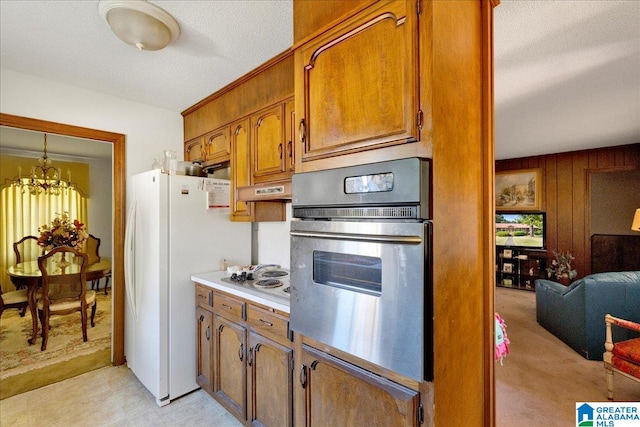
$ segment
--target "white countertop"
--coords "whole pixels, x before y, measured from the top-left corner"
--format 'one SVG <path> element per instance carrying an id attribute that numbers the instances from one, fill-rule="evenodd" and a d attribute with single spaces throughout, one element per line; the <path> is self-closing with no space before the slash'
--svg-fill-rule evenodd
<path id="1" fill-rule="evenodd" d="M 290 309 L 289 300 L 287 299 L 238 284 L 233 284 L 224 282 L 220 279 L 229 275 L 226 271 L 214 271 L 191 275 L 191 280 L 200 284 L 232 294 L 245 299 L 251 301 L 268 306 L 286 313 L 290 313 Z"/>

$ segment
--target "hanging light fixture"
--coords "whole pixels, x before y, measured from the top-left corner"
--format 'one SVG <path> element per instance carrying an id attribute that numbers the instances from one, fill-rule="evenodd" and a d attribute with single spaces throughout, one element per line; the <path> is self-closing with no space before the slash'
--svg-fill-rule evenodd
<path id="1" fill-rule="evenodd" d="M 143 0 L 101 0 L 99 4 L 99 12 L 117 36 L 127 44 L 134 46 L 140 50 L 147 50 L 154 51 L 162 49 L 179 37 L 180 33 L 179 25 L 172 16 L 158 6 Z"/>
<path id="2" fill-rule="evenodd" d="M 22 178 L 22 168 L 18 166 L 18 178 L 14 181 L 14 185 L 21 188 L 23 194 L 27 189 L 33 196 L 41 193 L 57 195 L 64 191 L 73 187 L 71 180 L 71 174 L 70 170 L 67 171 L 68 175 L 68 182 L 61 179 L 61 170 L 52 166 L 52 163 L 47 154 L 47 135 L 44 133 L 44 148 L 42 157 L 38 159 L 38 164 L 31 167 L 29 178 Z"/>

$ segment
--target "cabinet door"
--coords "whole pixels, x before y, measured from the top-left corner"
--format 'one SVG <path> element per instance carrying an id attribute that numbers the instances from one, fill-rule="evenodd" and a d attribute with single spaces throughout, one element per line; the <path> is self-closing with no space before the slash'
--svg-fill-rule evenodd
<path id="1" fill-rule="evenodd" d="M 210 164 L 228 161 L 230 158 L 230 130 L 229 126 L 225 126 L 205 135 L 204 139 L 205 161 Z"/>
<path id="2" fill-rule="evenodd" d="M 282 173 L 285 169 L 285 149 L 284 104 L 281 103 L 259 112 L 251 117 L 253 161 L 252 162 L 254 182 L 264 182 L 268 177 Z"/>
<path id="3" fill-rule="evenodd" d="M 381 427 L 394 426 L 417 426 L 419 422 L 419 393 L 315 349 L 302 345 L 302 369 L 300 381 L 305 390 L 306 426 L 377 426 Z"/>
<path id="4" fill-rule="evenodd" d="M 295 102 L 293 98 L 286 102 L 285 109 L 285 113 L 286 147 L 285 170 L 291 173 L 295 172 L 295 147 L 294 140 L 296 123 L 295 116 Z"/>
<path id="5" fill-rule="evenodd" d="M 210 393 L 212 392 L 213 378 L 213 345 L 214 341 L 213 330 L 213 313 L 200 307 L 196 307 L 197 337 L 197 376 L 196 381 L 201 388 Z"/>
<path id="6" fill-rule="evenodd" d="M 214 319 L 214 326 L 216 337 L 214 352 L 215 356 L 214 371 L 214 393 L 220 402 L 239 419 L 246 420 L 247 416 L 246 359 L 247 350 L 246 339 L 246 329 L 217 315 Z"/>
<path id="7" fill-rule="evenodd" d="M 250 153 L 249 120 L 245 119 L 231 125 L 231 175 L 232 185 L 231 194 L 232 218 L 237 221 L 251 221 L 253 218 L 253 205 L 237 200 L 237 188 L 250 185 L 251 183 L 251 169 L 250 165 L 251 159 Z"/>
<path id="8" fill-rule="evenodd" d="M 185 150 L 184 157 L 185 161 L 194 162 L 200 162 L 204 160 L 202 149 L 203 143 L 203 139 L 204 138 L 200 137 L 193 140 L 189 141 L 185 143 Z"/>
<path id="9" fill-rule="evenodd" d="M 250 371 L 250 419 L 252 424 L 258 426 L 291 426 L 293 422 L 292 412 L 293 406 L 293 382 L 292 363 L 293 353 L 291 349 L 278 344 L 258 334 L 250 332 L 250 353 L 249 357 Z"/>
<path id="10" fill-rule="evenodd" d="M 419 109 L 418 37 L 417 16 L 414 2 L 379 2 L 331 30 L 303 45 L 296 51 L 295 66 L 295 98 L 301 156 L 306 161 L 421 140 L 418 126 L 421 115 Z"/>

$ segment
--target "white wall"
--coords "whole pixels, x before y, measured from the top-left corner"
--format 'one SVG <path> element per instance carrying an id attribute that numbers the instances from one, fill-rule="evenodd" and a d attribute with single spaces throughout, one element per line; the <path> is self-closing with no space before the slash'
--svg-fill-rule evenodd
<path id="1" fill-rule="evenodd" d="M 291 203 L 287 203 L 287 210 L 286 221 L 280 222 L 264 222 L 258 223 L 258 250 L 257 252 L 259 264 L 278 264 L 285 268 L 290 268 L 290 241 L 289 236 L 291 217 Z"/>
<path id="2" fill-rule="evenodd" d="M 112 243 L 113 227 L 113 212 L 112 191 L 112 161 L 107 159 L 88 159 L 90 176 L 89 177 L 90 186 L 89 191 L 90 196 L 88 202 L 88 232 L 101 239 L 99 251 L 101 256 L 109 257 L 113 257 L 113 247 Z"/>
<path id="3" fill-rule="evenodd" d="M 0 68 L 0 109 L 2 113 L 119 133 L 126 135 L 126 177 L 151 169 L 154 157 L 162 157 L 164 149 L 176 150 L 179 160 L 183 160 L 183 119 L 180 113 L 125 100 L 108 95 Z M 289 268 L 289 219 L 284 222 L 258 224 L 258 262 L 263 263 L 276 263 Z M 91 222 L 98 221 L 98 218 L 91 218 Z M 288 218 L 290 218 L 290 206 L 288 206 Z"/>
<path id="4" fill-rule="evenodd" d="M 174 112 L 55 82 L 5 69 L 0 69 L 0 109 L 2 113 L 107 131 L 124 134 L 126 151 L 126 177 L 150 169 L 154 157 L 161 157 L 163 149 L 175 150 L 182 160 L 183 146 L 183 122 L 180 112 Z M 112 241 L 103 237 L 112 235 L 112 203 L 108 200 L 92 200 L 91 205 L 89 223 L 93 225 L 91 233 L 102 238 L 101 253 L 108 257 L 112 252 Z M 100 182 L 108 182 L 111 178 L 111 165 L 91 164 L 91 186 L 98 186 Z M 111 194 L 111 189 L 92 188 L 91 195 L 107 191 Z"/>
<path id="5" fill-rule="evenodd" d="M 107 95 L 0 68 L 0 111 L 4 113 L 124 134 L 126 135 L 126 175 L 129 176 L 150 169 L 154 157 L 161 157 L 164 149 L 176 150 L 179 160 L 183 155 L 183 120 L 180 112 L 175 112 L 125 100 Z"/>

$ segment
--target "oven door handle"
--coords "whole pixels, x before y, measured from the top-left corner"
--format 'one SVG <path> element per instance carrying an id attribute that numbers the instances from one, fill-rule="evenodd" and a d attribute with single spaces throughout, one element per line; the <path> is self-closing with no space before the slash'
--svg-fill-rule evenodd
<path id="1" fill-rule="evenodd" d="M 400 244 L 423 244 L 423 238 L 419 236 L 408 236 L 386 235 L 357 234 L 337 233 L 309 232 L 297 231 L 290 231 L 291 236 L 315 238 L 340 240 L 359 241 L 376 242 Z"/>

